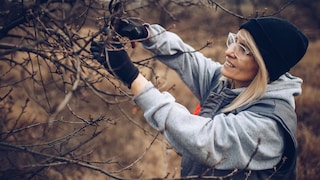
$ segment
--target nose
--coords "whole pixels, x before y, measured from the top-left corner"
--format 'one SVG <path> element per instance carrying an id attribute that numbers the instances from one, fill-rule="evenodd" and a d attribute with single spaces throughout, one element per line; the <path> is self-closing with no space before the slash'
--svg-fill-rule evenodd
<path id="1" fill-rule="evenodd" d="M 236 57 L 234 51 L 234 45 L 232 45 L 228 47 L 227 48 L 225 51 L 226 56 L 228 56 L 234 58 Z"/>

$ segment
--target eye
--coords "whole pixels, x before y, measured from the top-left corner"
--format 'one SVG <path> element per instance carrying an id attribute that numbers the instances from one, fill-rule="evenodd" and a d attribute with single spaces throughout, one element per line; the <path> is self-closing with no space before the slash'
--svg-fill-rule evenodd
<path id="1" fill-rule="evenodd" d="M 247 55 L 251 53 L 250 52 L 244 45 L 240 44 L 239 45 L 242 53 L 243 53 Z"/>
<path id="2" fill-rule="evenodd" d="M 241 44 L 239 44 L 240 48 L 243 53 L 244 53 L 248 50 Z"/>

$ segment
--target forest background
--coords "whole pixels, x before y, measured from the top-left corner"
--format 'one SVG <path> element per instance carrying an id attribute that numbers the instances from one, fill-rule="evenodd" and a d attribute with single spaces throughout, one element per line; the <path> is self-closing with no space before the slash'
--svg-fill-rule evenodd
<path id="1" fill-rule="evenodd" d="M 165 179 L 179 179 L 180 157 L 170 146 L 165 139 L 148 125 L 143 117 L 143 112 L 131 101 L 132 95 L 128 89 L 115 79 L 94 60 L 88 50 L 93 39 L 105 38 L 100 30 L 110 18 L 109 1 L 79 0 L 3 0 L 0 9 L 0 170 L 0 179 L 150 179 L 154 178 Z M 224 61 L 225 42 L 228 32 L 236 32 L 240 24 L 253 17 L 274 16 L 287 19 L 303 30 L 309 38 L 310 42 L 306 56 L 289 72 L 304 79 L 302 95 L 296 97 L 296 110 L 298 117 L 298 179 L 317 179 L 320 166 L 320 136 L 319 131 L 320 125 L 319 92 L 320 64 L 319 60 L 320 40 L 320 0 L 281 0 L 277 1 L 261 0 L 231 0 L 227 1 L 175 0 L 137 0 L 123 1 L 112 1 L 112 5 L 119 3 L 123 5 L 121 16 L 135 19 L 142 22 L 160 24 L 168 30 L 177 33 L 183 40 L 208 57 L 220 62 Z M 188 108 L 192 113 L 198 101 L 173 71 L 157 61 L 155 57 L 143 48 L 138 42 L 133 49 L 128 42 L 127 50 L 140 71 L 162 91 L 167 91 L 173 94 L 177 101 Z"/>

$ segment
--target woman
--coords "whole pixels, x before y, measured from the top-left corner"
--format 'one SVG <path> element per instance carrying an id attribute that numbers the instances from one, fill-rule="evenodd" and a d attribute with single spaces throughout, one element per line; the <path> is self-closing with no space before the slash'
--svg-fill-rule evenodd
<path id="1" fill-rule="evenodd" d="M 162 133 L 176 150 L 182 155 L 181 176 L 197 178 L 229 177 L 233 179 L 296 179 L 296 161 L 296 119 L 294 97 L 300 94 L 302 80 L 287 73 L 305 54 L 308 44 L 308 40 L 304 34 L 288 21 L 272 17 L 251 19 L 242 25 L 236 34 L 229 33 L 227 40 L 226 58 L 224 65 L 207 58 L 182 41 L 176 34 L 167 31 L 158 25 L 140 25 L 124 19 L 119 20 L 115 30 L 121 35 L 128 37 L 133 40 L 141 40 L 145 48 L 157 55 L 160 61 L 176 71 L 182 79 L 200 101 L 201 108 L 199 116 L 193 115 L 184 107 L 176 102 L 173 96 L 166 92 L 160 92 L 147 80 L 141 75 L 124 50 L 118 51 L 108 51 L 108 62 L 100 53 L 105 49 L 98 43 L 92 43 L 91 50 L 95 58 L 120 79 L 130 88 L 135 96 L 134 101 L 144 110 L 146 119 L 151 126 Z"/>

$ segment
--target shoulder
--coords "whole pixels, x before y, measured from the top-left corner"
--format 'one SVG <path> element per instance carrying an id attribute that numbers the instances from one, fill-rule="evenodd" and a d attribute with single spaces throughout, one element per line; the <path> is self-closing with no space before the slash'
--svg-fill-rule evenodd
<path id="1" fill-rule="evenodd" d="M 282 126 L 285 130 L 291 134 L 293 134 L 296 130 L 297 123 L 297 119 L 296 114 L 294 109 L 287 101 L 280 99 L 271 99 L 265 98 L 267 99 L 261 99 L 252 103 L 249 104 L 236 110 L 235 113 L 239 113 L 243 111 L 253 112 L 254 113 L 266 118 L 274 120 L 276 122 Z"/>
<path id="2" fill-rule="evenodd" d="M 294 114 L 295 114 L 294 109 L 287 101 L 281 99 L 271 98 L 263 98 L 265 99 L 260 99 L 251 103 L 248 104 L 235 110 L 235 113 L 238 113 L 245 110 L 248 111 L 254 112 L 260 114 L 267 114 L 280 113 L 286 111 L 287 113 L 290 112 Z"/>

